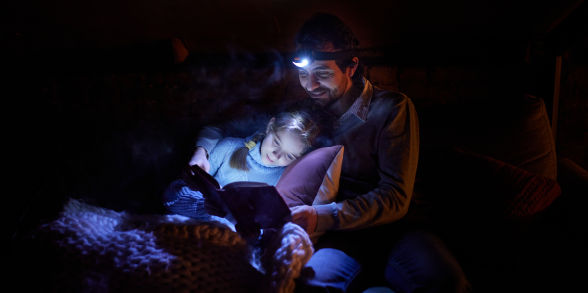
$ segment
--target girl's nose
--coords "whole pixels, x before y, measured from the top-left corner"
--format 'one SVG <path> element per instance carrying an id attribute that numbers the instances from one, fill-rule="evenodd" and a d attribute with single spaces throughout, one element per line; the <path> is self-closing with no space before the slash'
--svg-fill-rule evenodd
<path id="1" fill-rule="evenodd" d="M 281 151 L 277 149 L 276 149 L 271 153 L 273 153 L 277 161 L 278 160 L 279 160 L 281 156 Z"/>

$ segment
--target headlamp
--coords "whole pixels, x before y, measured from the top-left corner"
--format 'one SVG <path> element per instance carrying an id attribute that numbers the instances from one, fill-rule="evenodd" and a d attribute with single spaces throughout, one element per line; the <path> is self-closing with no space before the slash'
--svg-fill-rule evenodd
<path id="1" fill-rule="evenodd" d="M 338 51 L 334 52 L 329 52 L 309 50 L 301 50 L 295 53 L 292 59 L 292 63 L 296 66 L 300 68 L 304 67 L 310 64 L 314 61 L 319 60 L 337 60 L 342 59 L 351 58 L 353 54 L 353 51 L 349 50 Z"/>

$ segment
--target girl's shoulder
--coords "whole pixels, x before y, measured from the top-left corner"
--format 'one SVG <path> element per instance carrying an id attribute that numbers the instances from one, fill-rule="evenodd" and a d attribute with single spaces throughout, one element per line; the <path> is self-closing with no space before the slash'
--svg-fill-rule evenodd
<path id="1" fill-rule="evenodd" d="M 244 146 L 244 138 L 227 137 L 220 140 L 215 148 L 224 149 L 233 149 Z"/>
<path id="2" fill-rule="evenodd" d="M 226 137 L 222 139 L 221 138 L 221 142 L 220 140 L 219 143 L 230 144 L 239 144 L 244 142 L 245 140 L 245 138 L 230 137 Z"/>

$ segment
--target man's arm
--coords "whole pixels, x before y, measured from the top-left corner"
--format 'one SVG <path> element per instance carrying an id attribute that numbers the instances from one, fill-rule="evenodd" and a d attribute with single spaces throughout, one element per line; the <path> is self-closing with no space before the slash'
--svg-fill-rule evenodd
<path id="1" fill-rule="evenodd" d="M 418 119 L 414 106 L 409 99 L 405 100 L 398 104 L 394 115 L 390 117 L 379 137 L 377 150 L 378 170 L 380 180 L 377 186 L 370 191 L 357 197 L 330 204 L 313 206 L 317 212 L 317 226 L 315 231 L 360 229 L 396 221 L 402 218 L 407 213 L 411 200 L 416 174 L 419 150 L 419 142 Z"/>

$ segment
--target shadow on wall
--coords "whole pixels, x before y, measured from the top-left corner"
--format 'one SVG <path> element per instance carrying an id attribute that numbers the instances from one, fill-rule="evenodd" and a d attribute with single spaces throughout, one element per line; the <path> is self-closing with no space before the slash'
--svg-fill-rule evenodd
<path id="1" fill-rule="evenodd" d="M 202 126 L 238 118 L 251 118 L 249 125 L 256 125 L 262 116 L 255 114 L 272 108 L 274 103 L 283 101 L 286 84 L 286 70 L 282 56 L 274 51 L 253 54 L 235 51 L 222 54 L 193 56 L 183 64 L 166 63 L 169 47 L 157 45 L 159 50 L 144 49 L 160 59 L 134 55 L 128 58 L 127 50 L 102 52 L 96 50 L 74 53 L 62 52 L 55 56 L 50 52 L 37 55 L 31 62 L 41 72 L 32 76 L 23 68 L 22 88 L 28 89 L 23 97 L 27 116 L 19 118 L 24 155 L 23 170 L 18 174 L 30 174 L 30 167 L 42 161 L 42 176 L 23 177 L 30 194 L 25 197 L 15 197 L 13 217 L 17 227 L 33 225 L 38 221 L 54 217 L 68 197 L 82 198 L 106 207 L 144 212 L 159 211 L 160 195 L 166 185 L 178 176 L 181 169 L 191 156 L 197 132 Z M 151 68 L 144 60 L 153 60 Z M 59 58 L 67 55 L 70 59 Z"/>

